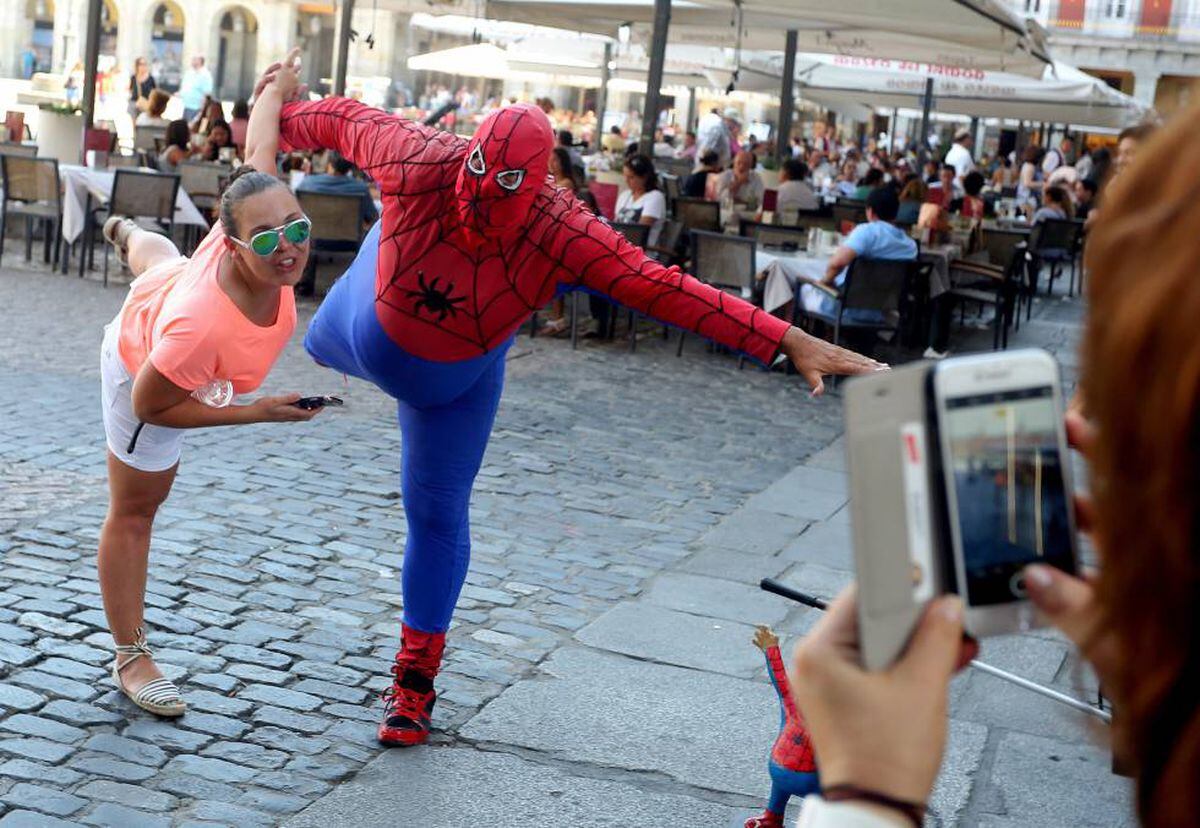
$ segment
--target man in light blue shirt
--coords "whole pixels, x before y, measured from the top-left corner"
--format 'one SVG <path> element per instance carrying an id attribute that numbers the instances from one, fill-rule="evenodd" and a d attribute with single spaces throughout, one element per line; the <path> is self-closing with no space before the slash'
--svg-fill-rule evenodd
<path id="1" fill-rule="evenodd" d="M 916 242 L 893 223 L 899 209 L 898 197 L 892 187 L 883 187 L 871 191 L 867 198 L 867 223 L 857 225 L 829 260 L 822 284 L 839 288 L 843 285 L 847 268 L 858 257 L 873 259 L 911 261 L 916 259 L 918 251 Z M 806 284 L 801 287 L 801 301 L 806 310 L 828 316 L 837 316 L 839 300 L 813 285 Z"/>
<path id="2" fill-rule="evenodd" d="M 205 64 L 205 58 L 201 55 L 195 55 L 191 61 L 191 67 L 185 74 L 182 80 L 179 93 L 184 107 L 183 120 L 192 121 L 199 112 L 204 103 L 206 97 L 213 93 L 213 79 Z"/>

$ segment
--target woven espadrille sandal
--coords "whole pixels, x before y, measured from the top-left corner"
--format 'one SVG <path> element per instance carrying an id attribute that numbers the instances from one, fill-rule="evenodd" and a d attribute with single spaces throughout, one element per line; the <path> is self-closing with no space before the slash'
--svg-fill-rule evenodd
<path id="1" fill-rule="evenodd" d="M 125 216 L 116 215 L 108 217 L 103 226 L 102 236 L 114 249 L 121 264 L 127 267 L 128 261 L 128 252 L 127 248 L 129 237 L 133 231 L 140 229 L 134 220 Z"/>
<path id="2" fill-rule="evenodd" d="M 147 711 L 160 716 L 169 717 L 177 717 L 183 715 L 186 710 L 186 705 L 178 688 L 166 678 L 155 679 L 140 687 L 136 693 L 128 691 L 121 680 L 120 674 L 123 669 L 141 657 L 152 658 L 152 652 L 147 646 L 144 628 L 139 627 L 136 631 L 134 643 L 126 645 L 116 645 L 115 650 L 116 655 L 112 669 L 112 677 L 118 688 L 138 706 Z"/>

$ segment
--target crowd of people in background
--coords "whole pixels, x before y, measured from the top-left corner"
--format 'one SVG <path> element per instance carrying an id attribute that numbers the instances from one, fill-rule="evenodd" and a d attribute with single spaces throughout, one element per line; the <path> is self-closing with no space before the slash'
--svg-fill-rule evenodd
<path id="1" fill-rule="evenodd" d="M 948 145 L 906 143 L 891 136 L 851 139 L 823 118 L 798 127 L 783 158 L 776 159 L 776 142 L 762 143 L 744 126 L 745 115 L 735 106 L 708 108 L 688 131 L 667 123 L 656 126 L 649 148 L 643 144 L 641 113 L 630 111 L 600 134 L 596 113 L 559 108 L 548 97 L 535 100 L 555 128 L 556 144 L 548 165 L 557 185 L 569 190 L 594 212 L 601 212 L 587 183 L 595 173 L 619 173 L 623 182 L 612 215 L 614 222 L 648 225 L 648 245 L 653 246 L 670 215 L 659 177 L 668 165 L 677 177 L 679 195 L 721 202 L 723 211 L 762 216 L 768 189 L 774 190 L 775 216 L 817 210 L 836 198 L 868 206 L 863 239 L 878 241 L 884 224 L 930 242 L 948 232 L 956 218 L 975 220 L 996 211 L 996 202 L 1008 202 L 1010 213 L 1034 224 L 1048 220 L 1077 218 L 1091 223 L 1098 214 L 1106 183 L 1132 160 L 1149 127 L 1136 127 L 1122 132 L 1113 151 L 1102 145 L 1090 151 L 1068 133 L 1047 149 L 1041 136 L 1008 140 L 1005 152 L 977 153 L 975 131 L 960 128 Z M 241 162 L 250 107 L 246 99 L 224 104 L 213 96 L 213 78 L 202 55 L 193 56 L 177 93 L 183 116 L 172 120 L 165 115 L 173 97 L 159 87 L 148 63 L 139 58 L 129 79 L 129 113 L 136 125 L 163 128 L 163 144 L 153 161 L 161 170 L 174 171 L 186 160 Z M 281 168 L 297 191 L 352 193 L 361 196 L 364 227 L 374 221 L 376 193 L 368 180 L 341 157 L 285 156 Z M 397 101 L 411 118 L 440 111 L 441 127 L 470 132 L 471 121 L 514 101 L 461 86 L 456 92 L 435 83 L 418 96 L 403 88 Z M 607 301 L 592 299 L 592 335 L 611 329 L 612 313 Z M 548 310 L 545 333 L 564 334 L 567 323 L 560 300 Z M 872 247 L 857 241 L 841 248 L 870 255 Z M 300 291 L 313 289 L 307 280 Z M 767 170 L 775 178 L 768 187 Z"/>

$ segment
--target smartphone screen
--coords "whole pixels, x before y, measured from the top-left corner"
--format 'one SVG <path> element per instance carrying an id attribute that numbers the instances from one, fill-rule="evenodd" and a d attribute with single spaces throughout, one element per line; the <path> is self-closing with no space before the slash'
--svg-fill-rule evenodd
<path id="1" fill-rule="evenodd" d="M 1021 570 L 1029 563 L 1039 562 L 1074 571 L 1074 555 L 1063 465 L 1066 461 L 1059 443 L 1059 418 L 1052 387 L 1041 386 L 946 398 L 942 427 L 946 432 L 957 509 L 968 604 L 977 605 L 1003 604 L 1025 596 Z"/>

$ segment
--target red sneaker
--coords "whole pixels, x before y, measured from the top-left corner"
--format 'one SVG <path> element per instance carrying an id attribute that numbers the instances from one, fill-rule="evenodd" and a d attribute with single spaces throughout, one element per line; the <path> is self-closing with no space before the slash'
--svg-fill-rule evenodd
<path id="1" fill-rule="evenodd" d="M 775 813 L 769 810 L 765 810 L 761 816 L 749 818 L 744 824 L 744 828 L 784 828 L 783 815 Z"/>
<path id="2" fill-rule="evenodd" d="M 394 678 L 392 686 L 383 694 L 385 705 L 384 716 L 378 730 L 378 742 L 390 746 L 410 746 L 423 743 L 427 740 L 431 724 L 431 715 L 436 699 L 433 681 L 439 669 L 444 646 L 444 633 L 427 633 L 403 626 L 402 646 L 391 669 Z"/>

